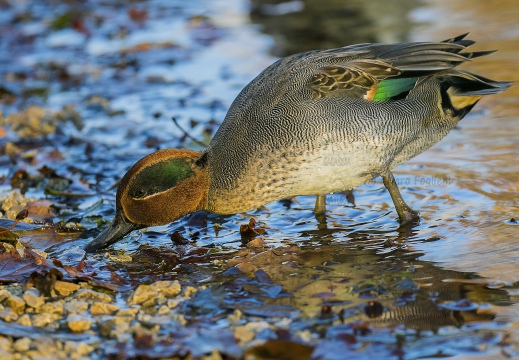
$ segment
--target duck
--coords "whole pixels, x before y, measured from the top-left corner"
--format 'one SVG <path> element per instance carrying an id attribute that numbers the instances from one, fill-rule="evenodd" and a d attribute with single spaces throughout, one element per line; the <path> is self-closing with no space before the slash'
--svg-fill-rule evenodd
<path id="1" fill-rule="evenodd" d="M 136 162 L 121 179 L 116 194 L 116 213 L 112 223 L 83 248 L 87 252 L 93 252 L 117 242 L 134 230 L 167 224 L 200 210 L 223 215 L 247 212 L 273 201 L 305 195 L 316 195 L 315 214 L 326 214 L 326 194 L 353 189 L 380 176 L 392 199 L 401 226 L 416 221 L 420 216 L 404 201 L 391 170 L 425 151 L 446 136 L 483 96 L 502 92 L 510 86 L 510 82 L 492 80 L 457 68 L 460 65 L 495 51 L 467 51 L 474 41 L 466 39 L 468 33 L 439 42 L 415 42 L 390 44 L 366 43 L 332 49 L 303 52 L 280 59 L 265 69 L 242 90 L 231 105 L 221 125 L 205 151 L 182 149 L 162 149 L 148 155 Z"/>

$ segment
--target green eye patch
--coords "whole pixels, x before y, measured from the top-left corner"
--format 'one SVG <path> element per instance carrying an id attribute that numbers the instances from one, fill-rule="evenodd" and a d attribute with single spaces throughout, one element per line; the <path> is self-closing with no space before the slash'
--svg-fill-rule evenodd
<path id="1" fill-rule="evenodd" d="M 135 198 L 140 198 L 165 191 L 175 186 L 182 181 L 194 175 L 194 173 L 191 167 L 191 163 L 183 159 L 173 159 L 159 162 L 145 168 L 138 173 L 133 180 L 129 188 L 129 195 Z"/>

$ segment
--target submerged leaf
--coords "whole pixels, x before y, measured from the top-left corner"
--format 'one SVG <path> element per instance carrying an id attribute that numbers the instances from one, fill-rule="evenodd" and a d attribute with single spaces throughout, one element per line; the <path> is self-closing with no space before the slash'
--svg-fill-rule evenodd
<path id="1" fill-rule="evenodd" d="M 20 282 L 28 278 L 33 272 L 44 268 L 48 268 L 49 266 L 46 260 L 42 257 L 29 249 L 25 249 L 23 258 L 19 252 L 13 248 L 0 254 L 0 282 L 7 283 Z"/>

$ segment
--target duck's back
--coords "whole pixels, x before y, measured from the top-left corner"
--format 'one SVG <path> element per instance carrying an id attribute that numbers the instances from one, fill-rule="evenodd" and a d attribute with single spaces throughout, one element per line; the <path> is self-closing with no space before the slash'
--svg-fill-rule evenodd
<path id="1" fill-rule="evenodd" d="M 424 151 L 445 136 L 482 96 L 504 90 L 509 83 L 501 83 L 452 69 L 466 60 L 491 52 L 468 53 L 463 50 L 473 43 L 461 36 L 439 43 L 379 44 L 361 44 L 338 49 L 301 53 L 280 60 L 270 66 L 242 90 L 231 106 L 225 119 L 208 148 L 206 158 L 211 173 L 210 204 L 212 211 L 221 213 L 245 211 L 274 200 L 295 195 L 318 195 L 352 188 L 368 181 L 381 172 L 392 168 Z"/>

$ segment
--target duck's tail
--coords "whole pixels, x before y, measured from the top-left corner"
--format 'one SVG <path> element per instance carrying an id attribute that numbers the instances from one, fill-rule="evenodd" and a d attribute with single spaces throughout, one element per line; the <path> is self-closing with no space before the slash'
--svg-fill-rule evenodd
<path id="1" fill-rule="evenodd" d="M 440 89 L 442 98 L 442 103 L 443 107 L 452 111 L 454 116 L 461 118 L 466 115 L 483 96 L 502 92 L 510 87 L 511 83 L 506 81 L 500 82 L 496 81 L 464 71 L 452 71 L 444 75 L 440 75 L 441 83 Z"/>

